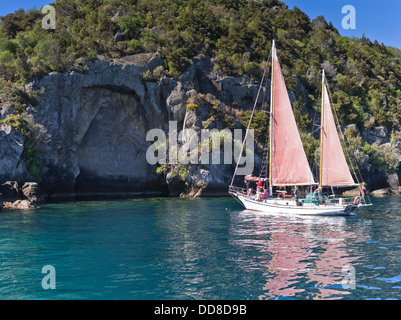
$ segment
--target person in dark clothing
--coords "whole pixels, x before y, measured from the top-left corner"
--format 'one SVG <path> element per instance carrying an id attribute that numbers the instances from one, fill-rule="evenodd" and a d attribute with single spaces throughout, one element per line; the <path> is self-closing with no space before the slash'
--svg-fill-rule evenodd
<path id="1" fill-rule="evenodd" d="M 244 180 L 246 185 L 248 197 L 252 192 L 253 190 L 253 184 L 259 180 L 258 178 L 253 176 L 253 174 L 248 174 L 250 175 L 245 176 Z"/>
<path id="2" fill-rule="evenodd" d="M 251 188 L 251 182 L 248 180 L 244 180 L 248 196 L 249 196 Z"/>
<path id="3" fill-rule="evenodd" d="M 319 204 L 324 204 L 324 198 L 323 194 L 322 189 L 320 186 L 319 188 L 317 188 L 314 192 L 316 198 Z"/>
<path id="4" fill-rule="evenodd" d="M 299 198 L 300 192 L 299 188 L 297 187 L 299 186 L 296 186 L 294 192 L 294 196 L 296 203 L 297 206 L 300 206 Z"/>

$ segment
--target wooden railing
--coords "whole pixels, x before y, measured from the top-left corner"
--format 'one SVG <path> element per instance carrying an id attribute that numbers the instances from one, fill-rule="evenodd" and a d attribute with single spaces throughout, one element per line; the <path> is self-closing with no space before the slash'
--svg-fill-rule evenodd
<path id="1" fill-rule="evenodd" d="M 229 193 L 233 193 L 246 194 L 247 192 L 248 191 L 244 188 L 242 188 L 231 185 L 230 187 L 229 185 Z"/>

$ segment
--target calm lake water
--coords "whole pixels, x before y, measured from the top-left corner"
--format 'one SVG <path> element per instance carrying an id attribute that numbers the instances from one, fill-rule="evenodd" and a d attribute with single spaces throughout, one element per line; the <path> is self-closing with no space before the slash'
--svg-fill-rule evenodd
<path id="1" fill-rule="evenodd" d="M 401 197 L 373 198 L 374 206 L 363 210 L 353 217 L 291 217 L 283 215 L 263 215 L 243 210 L 233 198 L 183 199 L 141 199 L 117 201 L 76 202 L 44 205 L 35 211 L 0 212 L 0 299 L 245 299 L 401 299 Z M 54 266 L 56 289 L 42 289 L 42 266 Z M 342 286 L 343 280 L 352 279 L 351 270 L 355 271 L 355 285 Z"/>

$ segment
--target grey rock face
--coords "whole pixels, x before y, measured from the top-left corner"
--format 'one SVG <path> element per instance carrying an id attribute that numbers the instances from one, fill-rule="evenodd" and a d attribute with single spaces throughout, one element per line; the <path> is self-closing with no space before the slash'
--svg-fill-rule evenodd
<path id="1" fill-rule="evenodd" d="M 35 89 L 44 88 L 40 103 L 34 116 L 34 120 L 45 128 L 49 140 L 40 145 L 43 156 L 42 161 L 44 165 L 42 175 L 46 177 L 47 183 L 42 186 L 45 193 L 63 194 L 67 196 L 76 195 L 89 195 L 141 193 L 160 193 L 165 192 L 151 166 L 146 161 L 146 151 L 150 143 L 146 141 L 146 133 L 153 128 L 167 129 L 168 115 L 164 102 L 167 97 L 162 84 L 142 83 L 141 73 L 162 63 L 159 57 L 153 57 L 145 66 L 114 64 L 104 61 L 97 61 L 88 64 L 87 74 L 71 73 L 57 73 L 46 76 L 34 84 Z"/>
<path id="2" fill-rule="evenodd" d="M 0 192 L 4 201 L 14 201 L 18 199 L 20 199 L 20 193 L 19 186 L 17 181 L 6 181 L 6 182 L 0 185 Z"/>
<path id="3" fill-rule="evenodd" d="M 26 168 L 24 163 L 21 158 L 24 148 L 23 139 L 21 133 L 17 131 L 7 124 L 0 125 L 0 181 L 15 179 L 25 180 L 31 178 Z"/>
<path id="4" fill-rule="evenodd" d="M 42 201 L 41 193 L 39 184 L 35 182 L 26 182 L 22 187 L 21 189 L 23 196 L 27 198 L 30 202 L 30 203 L 34 205 L 35 204 Z"/>
<path id="5" fill-rule="evenodd" d="M 400 185 L 399 182 L 398 174 L 394 172 L 393 173 L 389 173 L 387 176 L 387 182 L 389 186 L 389 190 L 390 190 L 392 194 L 399 194 Z"/>
<path id="6" fill-rule="evenodd" d="M 365 141 L 366 141 L 370 144 L 372 144 L 376 142 L 380 144 L 386 143 L 389 141 L 389 137 L 387 128 L 383 126 L 379 126 L 381 127 L 374 127 L 363 132 L 362 135 Z"/>
<path id="7" fill-rule="evenodd" d="M 197 110 L 187 110 L 187 104 L 194 101 L 199 94 L 212 96 L 229 105 L 234 103 L 247 109 L 252 107 L 258 88 L 250 79 L 217 76 L 213 70 L 213 64 L 207 56 L 198 59 L 177 79 L 163 77 L 156 82 L 144 81 L 141 74 L 163 65 L 162 58 L 151 54 L 140 54 L 111 61 L 97 60 L 85 64 L 82 72 L 60 73 L 55 72 L 34 81 L 27 87 L 39 93 L 39 104 L 28 115 L 41 129 L 41 138 L 36 144 L 41 177 L 40 188 L 43 195 L 57 197 L 92 196 L 96 197 L 115 196 L 178 194 L 191 196 L 225 194 L 235 165 L 216 164 L 191 166 L 187 180 L 170 184 L 170 189 L 164 182 L 165 178 L 155 173 L 156 167 L 146 161 L 146 151 L 153 141 L 145 141 L 148 131 L 155 128 L 163 130 L 167 134 L 170 119 L 178 122 L 178 131 L 189 128 L 194 129 L 198 135 L 207 119 L 211 128 L 222 129 L 219 117 L 211 117 L 208 103 L 199 106 Z M 21 134 L 4 124 L 0 129 L 0 175 L 3 181 L 13 179 L 23 182 L 35 181 L 29 174 L 21 160 L 24 144 Z M 27 198 L 34 197 L 27 188 Z"/>

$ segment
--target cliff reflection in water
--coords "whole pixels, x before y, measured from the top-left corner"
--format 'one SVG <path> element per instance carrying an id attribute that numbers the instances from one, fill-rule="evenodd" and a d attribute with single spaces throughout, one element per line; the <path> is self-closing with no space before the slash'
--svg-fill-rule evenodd
<path id="1" fill-rule="evenodd" d="M 264 281 L 254 284 L 260 286 L 258 299 L 340 299 L 344 296 L 351 293 L 342 287 L 342 281 L 348 273 L 343 273 L 343 267 L 351 266 L 364 257 L 364 253 L 355 246 L 355 242 L 368 241 L 369 237 L 364 231 L 364 224 L 356 217 L 351 218 L 339 217 L 297 217 L 281 215 L 265 215 L 248 211 L 242 211 L 232 216 L 230 230 L 231 237 L 230 242 L 233 246 L 238 247 L 241 254 L 234 260 L 243 270 L 259 270 L 263 272 Z M 254 252 L 253 256 L 248 253 Z"/>

